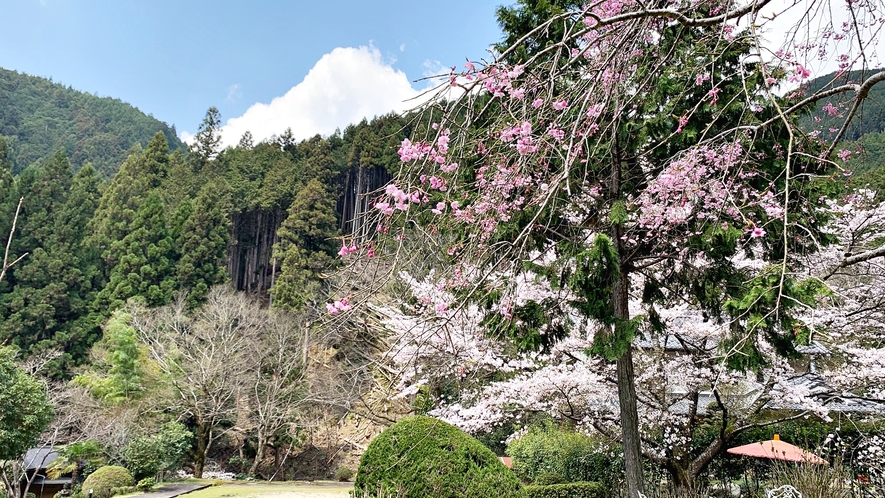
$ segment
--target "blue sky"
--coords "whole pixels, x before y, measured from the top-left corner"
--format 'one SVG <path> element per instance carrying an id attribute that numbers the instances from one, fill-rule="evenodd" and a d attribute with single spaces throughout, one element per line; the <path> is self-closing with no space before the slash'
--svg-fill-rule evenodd
<path id="1" fill-rule="evenodd" d="M 466 59 L 488 58 L 487 47 L 502 37 L 494 17 L 494 8 L 511 0 L 450 0 L 443 2 L 389 0 L 382 2 L 357 1 L 101 0 L 0 0 L 3 19 L 0 28 L 0 67 L 46 77 L 80 90 L 121 99 L 176 127 L 179 132 L 195 132 L 209 106 L 218 106 L 224 121 L 234 118 L 225 129 L 225 142 L 235 142 L 246 128 L 259 139 L 291 126 L 299 139 L 317 133 L 325 134 L 364 115 L 373 116 L 394 107 L 401 110 L 409 106 L 401 103 L 427 84 L 413 81 L 442 67 L 463 64 Z"/>

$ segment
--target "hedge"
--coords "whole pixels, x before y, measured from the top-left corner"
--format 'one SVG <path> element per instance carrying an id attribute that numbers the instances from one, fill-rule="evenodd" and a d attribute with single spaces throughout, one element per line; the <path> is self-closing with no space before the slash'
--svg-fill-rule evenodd
<path id="1" fill-rule="evenodd" d="M 528 498 L 608 498 L 608 492 L 604 486 L 595 482 L 576 482 L 574 483 L 558 484 L 542 486 L 536 485 L 528 485 L 524 489 Z"/>
<path id="2" fill-rule="evenodd" d="M 440 420 L 424 416 L 405 417 L 384 431 L 372 441 L 361 459 L 354 485 L 355 495 L 362 493 L 389 493 L 400 498 L 422 498 L 426 497 L 445 498 L 480 497 L 509 498 L 526 498 L 518 478 L 500 462 L 496 455 L 478 441 L 462 431 Z"/>

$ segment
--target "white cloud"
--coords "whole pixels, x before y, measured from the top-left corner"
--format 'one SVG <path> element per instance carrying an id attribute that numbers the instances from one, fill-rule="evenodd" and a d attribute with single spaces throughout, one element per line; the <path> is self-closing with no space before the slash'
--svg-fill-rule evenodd
<path id="1" fill-rule="evenodd" d="M 422 74 L 425 78 L 444 77 L 450 72 L 450 67 L 444 66 L 439 60 L 434 60 L 426 59 L 423 63 L 423 70 Z"/>
<path id="2" fill-rule="evenodd" d="M 235 102 L 242 97 L 242 93 L 240 89 L 240 84 L 234 84 L 227 88 L 227 93 L 225 101 L 230 102 Z"/>
<path id="3" fill-rule="evenodd" d="M 399 46 L 399 50 L 402 52 L 404 52 L 406 48 L 406 44 L 404 43 L 403 43 Z"/>
<path id="4" fill-rule="evenodd" d="M 379 50 L 372 46 L 356 48 L 337 48 L 322 57 L 314 66 L 303 80 L 282 96 L 273 99 L 269 104 L 255 103 L 242 116 L 229 119 L 222 129 L 222 140 L 225 145 L 235 145 L 246 131 L 250 131 L 257 142 L 291 128 L 295 139 L 304 139 L 316 134 L 329 135 L 337 128 L 343 128 L 360 120 L 393 111 L 401 112 L 415 107 L 419 102 L 413 99 L 421 94 L 423 90 L 414 88 L 405 73 L 393 68 L 391 64 L 383 59 Z M 180 135 L 184 141 L 192 140 L 192 135 L 184 131 Z"/>

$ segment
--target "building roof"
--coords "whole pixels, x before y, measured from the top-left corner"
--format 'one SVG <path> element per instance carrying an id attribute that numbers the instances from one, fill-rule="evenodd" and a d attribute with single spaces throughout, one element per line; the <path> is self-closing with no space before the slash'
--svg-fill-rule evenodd
<path id="1" fill-rule="evenodd" d="M 798 387 L 805 389 L 820 402 L 831 412 L 842 413 L 885 414 L 885 403 L 838 393 L 830 386 L 822 376 L 812 371 L 789 379 L 790 383 Z M 802 406 L 796 403 L 786 402 L 782 400 L 770 400 L 763 408 L 775 410 L 803 410 Z"/>
<path id="2" fill-rule="evenodd" d="M 37 470 L 47 468 L 49 464 L 56 460 L 59 456 L 56 450 L 51 447 L 42 447 L 38 448 L 32 448 L 27 451 L 24 460 L 26 470 Z"/>
<path id="3" fill-rule="evenodd" d="M 810 372 L 790 378 L 788 382 L 807 391 L 830 411 L 836 413 L 885 414 L 885 402 L 853 397 L 838 393 L 817 373 Z M 806 410 L 801 404 L 774 399 L 764 404 L 764 409 L 773 410 L 788 410 L 801 411 Z M 711 391 L 702 391 L 698 393 L 697 415 L 707 415 L 707 407 L 716 401 Z M 679 399 L 668 408 L 671 413 L 682 415 L 688 415 L 691 404 L 689 399 Z M 754 396 L 755 391 L 747 392 L 743 397 L 748 398 Z"/>
<path id="4" fill-rule="evenodd" d="M 832 352 L 830 350 L 821 344 L 816 341 L 811 341 L 811 343 L 807 345 L 797 345 L 795 348 L 798 353 L 805 355 L 828 355 Z"/>
<path id="5" fill-rule="evenodd" d="M 663 349 L 666 351 L 706 351 L 715 348 L 718 343 L 713 337 L 707 337 L 700 340 L 685 337 L 679 334 L 667 334 L 662 336 L 650 337 L 643 336 L 634 340 L 634 345 L 643 349 Z"/>
<path id="6" fill-rule="evenodd" d="M 34 486 L 53 486 L 62 485 L 68 484 L 72 482 L 72 478 L 70 476 L 66 477 L 62 477 L 57 479 L 50 479 L 45 477 L 41 475 L 37 475 L 32 482 L 31 489 L 35 489 Z"/>

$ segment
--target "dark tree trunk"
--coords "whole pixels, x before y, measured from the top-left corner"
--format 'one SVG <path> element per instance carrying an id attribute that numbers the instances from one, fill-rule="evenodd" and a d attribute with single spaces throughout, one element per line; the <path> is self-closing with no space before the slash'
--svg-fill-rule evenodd
<path id="1" fill-rule="evenodd" d="M 642 467 L 641 444 L 639 431 L 637 402 L 632 355 L 632 346 L 628 344 L 625 351 L 616 362 L 618 394 L 623 445 L 625 460 L 625 473 L 628 498 L 638 498 L 640 493 L 644 492 L 644 476 Z M 630 320 L 629 307 L 629 298 L 630 276 L 626 250 L 622 239 L 623 233 L 623 226 L 616 222 L 612 228 L 612 234 L 618 257 L 618 271 L 617 280 L 614 284 L 612 296 L 613 313 L 616 320 L 624 326 Z M 616 143 L 609 189 L 612 203 L 621 202 L 622 164 Z"/>
<path id="2" fill-rule="evenodd" d="M 628 347 L 627 351 L 617 360 L 617 381 L 623 444 L 625 460 L 625 466 L 628 497 L 637 498 L 639 493 L 644 491 L 644 480 L 641 456 L 641 444 L 638 421 L 637 401 L 635 387 L 632 354 L 632 350 Z"/>
<path id="3" fill-rule="evenodd" d="M 204 423 L 198 423 L 197 427 L 196 442 L 196 448 L 194 454 L 194 478 L 202 478 L 206 455 L 208 451 L 211 434 L 211 429 Z"/>
<path id="4" fill-rule="evenodd" d="M 228 249 L 228 270 L 232 283 L 236 289 L 265 297 L 273 284 L 276 269 L 273 257 L 273 247 L 277 240 L 277 232 L 285 216 L 285 210 L 280 207 L 270 210 L 255 209 L 244 213 L 237 213 L 232 216 L 232 226 L 231 243 Z"/>

